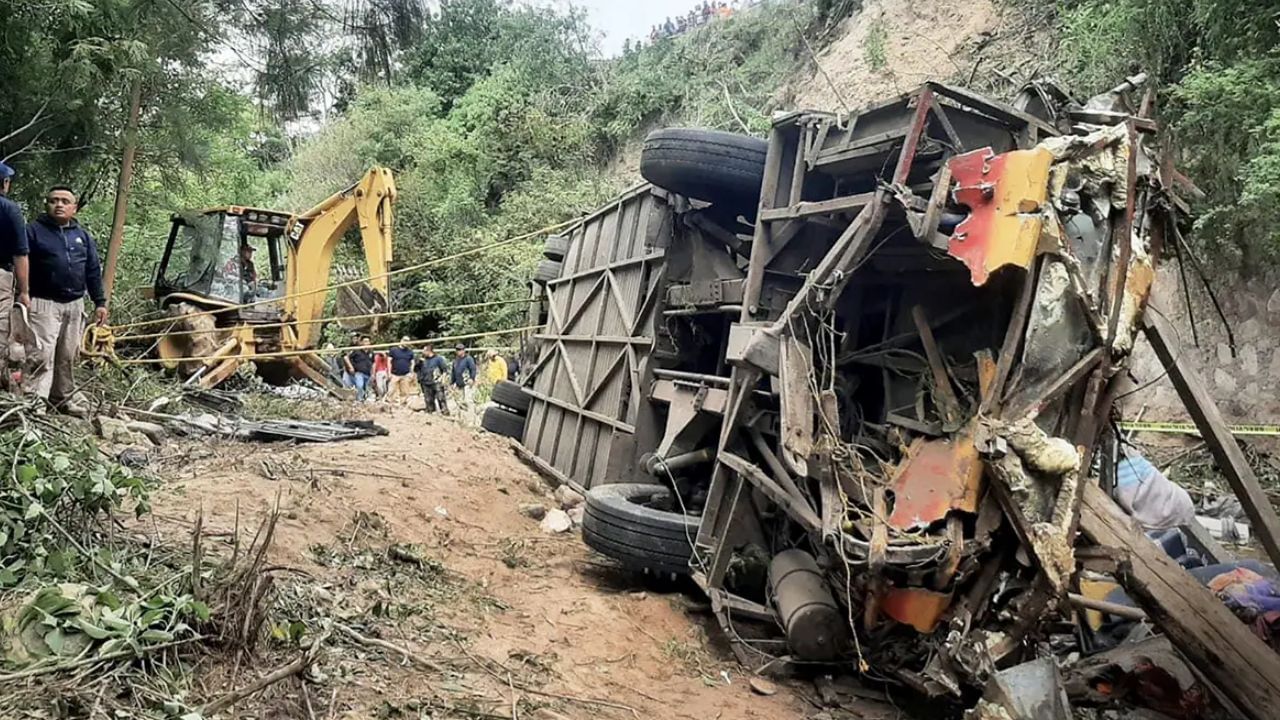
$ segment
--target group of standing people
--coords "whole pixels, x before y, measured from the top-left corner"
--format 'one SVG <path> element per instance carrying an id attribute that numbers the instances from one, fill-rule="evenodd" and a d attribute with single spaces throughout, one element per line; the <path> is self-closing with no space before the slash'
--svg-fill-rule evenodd
<path id="1" fill-rule="evenodd" d="M 717 19 L 727 19 L 739 10 L 740 0 L 732 0 L 732 2 L 710 2 L 704 1 L 700 6 L 696 5 L 685 15 L 678 15 L 673 18 L 668 16 L 663 23 L 651 27 L 649 35 L 649 42 L 653 43 L 665 38 L 672 37 L 707 24 Z M 749 7 L 756 2 L 746 2 Z"/>
<path id="2" fill-rule="evenodd" d="M 45 211 L 28 224 L 20 207 L 8 197 L 16 175 L 14 169 L 0 162 L 0 343 L 1 385 L 46 399 L 56 408 L 73 415 L 85 415 L 89 409 L 78 399 L 73 372 L 80 351 L 85 320 L 84 300 L 87 295 L 94 304 L 93 322 L 104 325 L 108 319 L 107 303 L 97 245 L 87 230 L 78 223 L 79 195 L 68 185 L 54 185 L 45 192 Z"/>
<path id="3" fill-rule="evenodd" d="M 452 393 L 459 408 L 474 408 L 476 383 L 481 376 L 479 366 L 464 344 L 455 345 L 452 362 L 435 353 L 432 343 L 424 344 L 420 351 L 413 350 L 411 338 L 402 337 L 397 345 L 386 350 L 374 350 L 370 337 L 362 336 L 355 348 L 334 359 L 336 372 L 341 378 L 344 387 L 354 390 L 358 401 L 380 400 L 403 401 L 417 392 L 422 393 L 426 411 L 449 415 L 448 395 Z M 484 380 L 491 385 L 508 378 L 513 372 L 505 359 L 494 350 L 488 350 L 484 359 Z"/>

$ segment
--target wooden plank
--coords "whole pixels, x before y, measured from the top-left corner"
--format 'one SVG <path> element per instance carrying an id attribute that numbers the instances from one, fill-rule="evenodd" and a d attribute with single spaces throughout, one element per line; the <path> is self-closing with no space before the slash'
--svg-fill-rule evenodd
<path id="1" fill-rule="evenodd" d="M 1280 656 L 1264 643 L 1218 599 L 1147 537 L 1138 524 L 1095 484 L 1086 483 L 1081 513 L 1081 530 L 1097 543 L 1119 551 L 1121 560 L 1118 578 L 1128 593 L 1193 665 L 1201 671 L 1251 720 L 1271 720 L 1280 706 Z"/>
<path id="2" fill-rule="evenodd" d="M 1280 568 L 1280 520 L 1200 376 L 1183 357 L 1175 339 L 1176 335 L 1165 319 L 1157 312 L 1147 312 L 1144 319 L 1144 330 L 1151 345 L 1160 359 L 1192 419 L 1251 522 L 1254 534 L 1263 546 L 1273 566 Z"/>
<path id="3" fill-rule="evenodd" d="M 580 494 L 585 495 L 587 490 L 584 486 L 565 475 L 535 454 L 518 441 L 512 440 L 512 446 L 518 458 L 530 466 L 537 472 L 557 485 L 563 484 L 567 485 Z"/>

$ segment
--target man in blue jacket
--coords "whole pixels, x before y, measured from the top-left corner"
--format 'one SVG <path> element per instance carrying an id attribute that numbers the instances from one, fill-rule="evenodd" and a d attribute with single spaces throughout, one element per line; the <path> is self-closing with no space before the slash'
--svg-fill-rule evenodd
<path id="1" fill-rule="evenodd" d="M 449 372 L 449 363 L 442 357 L 435 353 L 432 344 L 428 343 L 424 346 L 421 357 L 417 361 L 414 368 L 424 399 L 426 412 L 431 413 L 438 411 L 447 416 L 449 412 L 444 386 L 445 382 L 443 378 L 444 374 Z"/>
<path id="2" fill-rule="evenodd" d="M 0 386 L 7 386 L 9 382 L 8 360 L 9 356 L 11 311 L 16 303 L 29 307 L 30 299 L 28 292 L 28 247 L 25 224 L 22 212 L 18 205 L 7 197 L 15 174 L 14 169 L 0 162 Z"/>
<path id="3" fill-rule="evenodd" d="M 31 324 L 41 364 L 24 383 L 27 392 L 48 400 L 70 414 L 83 414 L 88 410 L 73 399 L 75 389 L 73 370 L 80 348 L 84 319 L 84 298 L 87 293 L 95 305 L 95 322 L 105 324 L 108 316 L 98 251 L 90 234 L 77 223 L 78 198 L 71 188 L 59 185 L 51 188 L 46 195 L 46 213 L 27 226 L 30 266 Z"/>

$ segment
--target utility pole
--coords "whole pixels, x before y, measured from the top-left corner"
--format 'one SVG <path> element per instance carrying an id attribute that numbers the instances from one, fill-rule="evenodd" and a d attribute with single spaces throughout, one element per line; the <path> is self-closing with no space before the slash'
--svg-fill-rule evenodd
<path id="1" fill-rule="evenodd" d="M 131 85 L 129 115 L 124 133 L 122 161 L 117 184 L 111 232 L 109 240 L 104 277 L 105 291 L 108 301 L 112 298 L 117 266 L 123 239 L 123 234 L 126 218 L 128 198 L 133 175 L 137 146 L 137 137 L 140 118 L 142 91 L 142 80 L 140 76 Z"/>

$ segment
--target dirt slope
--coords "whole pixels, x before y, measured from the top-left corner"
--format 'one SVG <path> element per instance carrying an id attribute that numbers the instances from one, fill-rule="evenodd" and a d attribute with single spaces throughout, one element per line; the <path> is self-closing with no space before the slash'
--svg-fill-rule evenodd
<path id="1" fill-rule="evenodd" d="M 436 659 L 443 672 L 423 671 L 394 662 L 383 653 L 348 646 L 330 652 L 320 664 L 326 681 L 312 691 L 318 717 L 419 717 L 411 708 L 465 706 L 509 718 L 512 689 L 482 668 L 509 668 L 515 680 L 545 694 L 515 690 L 523 718 L 633 717 L 629 710 L 553 696 L 582 696 L 632 708 L 644 718 L 754 718 L 780 720 L 805 717 L 803 700 L 785 689 L 774 697 L 752 696 L 741 669 L 724 649 L 711 645 L 693 595 L 659 593 L 585 549 L 576 533 L 551 537 L 517 511 L 521 503 L 551 503 L 540 480 L 513 456 L 505 439 L 404 410 L 374 418 L 392 431 L 385 437 L 305 448 L 208 441 L 168 449 L 161 475 L 172 479 L 157 493 L 156 512 L 164 521 L 161 532 L 187 533 L 199 507 L 204 509 L 206 534 L 217 537 L 234 529 L 238 504 L 242 536 L 279 500 L 283 514 L 270 560 L 311 576 L 283 587 L 281 603 L 336 617 Z M 294 716 L 298 689 L 281 687 L 268 694 L 269 716 Z M 389 547 L 409 548 L 428 559 L 423 573 L 385 558 Z"/>
<path id="2" fill-rule="evenodd" d="M 817 53 L 815 66 L 802 74 L 784 91 L 780 103 L 783 109 L 803 108 L 833 111 L 854 110 L 907 91 L 928 80 L 956 81 L 974 89 L 1008 94 L 1016 84 L 1049 68 L 1048 51 L 1050 44 L 1042 27 L 1022 10 L 997 0 L 973 0 L 959 4 L 945 0 L 867 0 L 862 9 L 843 22 Z"/>

